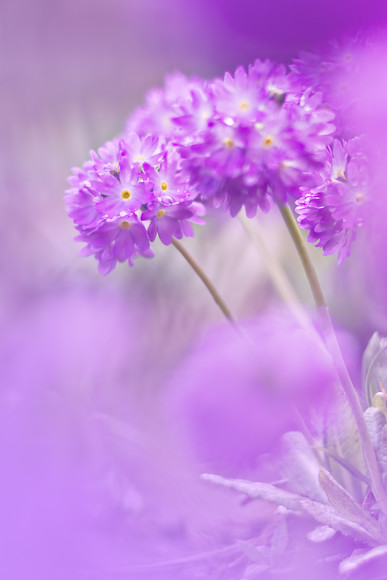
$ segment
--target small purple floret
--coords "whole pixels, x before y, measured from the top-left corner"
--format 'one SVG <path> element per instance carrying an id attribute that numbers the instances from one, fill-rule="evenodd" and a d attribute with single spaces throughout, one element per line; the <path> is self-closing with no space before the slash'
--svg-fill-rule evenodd
<path id="1" fill-rule="evenodd" d="M 305 188 L 296 203 L 296 210 L 299 215 L 298 221 L 301 227 L 309 231 L 308 241 L 323 249 L 324 255 L 337 254 L 339 264 L 350 255 L 351 245 L 356 236 L 357 231 L 364 223 L 369 203 L 368 197 L 369 181 L 367 159 L 360 139 L 356 138 L 346 142 L 335 140 L 330 150 L 330 160 L 328 164 L 326 173 L 319 176 L 320 183 L 317 187 L 309 189 Z"/>

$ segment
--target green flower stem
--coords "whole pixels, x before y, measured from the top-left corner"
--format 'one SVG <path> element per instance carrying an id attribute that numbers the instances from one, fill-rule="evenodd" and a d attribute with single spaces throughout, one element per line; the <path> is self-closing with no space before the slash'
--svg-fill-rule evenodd
<path id="1" fill-rule="evenodd" d="M 346 396 L 359 432 L 363 452 L 368 472 L 372 490 L 381 510 L 387 516 L 387 496 L 383 484 L 375 452 L 372 446 L 359 399 L 355 388 L 351 380 L 340 350 L 330 314 L 315 270 L 307 252 L 306 245 L 299 229 L 296 219 L 288 206 L 278 205 L 303 265 L 322 323 L 325 342 L 332 359 L 341 384 Z"/>
<path id="2" fill-rule="evenodd" d="M 184 258 L 198 276 L 202 281 L 212 296 L 214 300 L 221 310 L 224 315 L 231 324 L 235 327 L 237 326 L 236 322 L 230 311 L 221 297 L 215 286 L 203 270 L 199 264 L 189 252 L 181 242 L 174 238 L 172 244 L 179 252 Z"/>
<path id="3" fill-rule="evenodd" d="M 323 307 L 326 308 L 326 302 L 315 270 L 306 249 L 306 245 L 294 216 L 289 207 L 289 206 L 278 204 L 280 211 L 295 245 L 303 266 L 312 292 L 317 308 Z"/>

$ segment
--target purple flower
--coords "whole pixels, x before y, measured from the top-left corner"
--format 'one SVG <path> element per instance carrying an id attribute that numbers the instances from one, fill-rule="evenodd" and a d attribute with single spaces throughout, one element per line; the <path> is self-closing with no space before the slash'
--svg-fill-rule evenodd
<path id="1" fill-rule="evenodd" d="M 69 216 L 73 219 L 79 234 L 76 239 L 87 244 L 82 251 L 83 256 L 94 255 L 99 262 L 99 271 L 104 274 L 109 273 L 117 263 L 127 261 L 133 266 L 135 256 L 153 257 L 153 250 L 149 247 L 157 235 L 164 244 L 169 245 L 174 237 L 193 236 L 192 223 L 203 223 L 199 216 L 204 214 L 204 208 L 200 203 L 194 202 L 197 195 L 195 186 L 191 184 L 191 176 L 183 169 L 177 148 L 160 146 L 159 138 L 150 136 L 140 139 L 136 134 L 130 133 L 127 140 L 123 139 L 110 142 L 98 150 L 98 154 L 91 152 L 92 161 L 87 162 L 82 169 L 75 169 L 75 178 L 70 178 L 71 187 L 66 196 Z"/>
<path id="2" fill-rule="evenodd" d="M 141 166 L 145 163 L 156 165 L 160 162 L 164 153 L 164 147 L 160 147 L 160 141 L 158 137 L 153 135 L 148 135 L 142 139 L 135 133 L 129 133 L 125 138 L 125 144 L 129 157 L 133 163 L 137 163 Z"/>
<path id="3" fill-rule="evenodd" d="M 100 225 L 91 232 L 83 233 L 76 239 L 87 243 L 86 247 L 81 251 L 81 255 L 86 256 L 94 254 L 99 261 L 98 269 L 100 273 L 105 275 L 115 268 L 117 261 L 121 262 L 128 261 L 131 266 L 134 262 L 134 257 L 141 255 L 145 257 L 153 257 L 153 252 L 150 248 L 150 244 L 146 229 L 135 214 L 131 215 L 130 214 L 105 220 Z"/>
<path id="4" fill-rule="evenodd" d="M 116 139 L 108 142 L 98 149 L 98 154 L 92 150 L 90 152 L 90 156 L 92 160 L 94 169 L 97 175 L 100 173 L 104 174 L 104 173 L 108 172 L 114 175 L 119 172 L 119 168 L 120 148 L 119 141 Z"/>
<path id="5" fill-rule="evenodd" d="M 148 228 L 148 235 L 151 242 L 154 241 L 157 235 L 163 244 L 168 245 L 172 243 L 173 237 L 180 239 L 184 236 L 189 237 L 193 236 L 192 222 L 201 224 L 205 223 L 199 216 L 204 214 L 204 207 L 199 203 L 193 203 L 189 201 L 167 206 L 169 205 L 158 204 L 146 210 L 142 215 L 142 219 L 150 221 Z"/>
<path id="6" fill-rule="evenodd" d="M 181 168 L 181 160 L 176 150 L 169 146 L 165 152 L 160 162 L 156 167 L 146 163 L 143 167 L 144 172 L 151 188 L 154 199 L 166 204 L 175 203 L 195 198 L 197 194 L 194 186 L 190 184 L 191 179 L 190 175 Z"/>
<path id="7" fill-rule="evenodd" d="M 180 74 L 167 77 L 164 89 L 156 89 L 147 94 L 145 106 L 131 115 L 122 139 L 106 143 L 97 153 L 91 151 L 91 160 L 81 169 L 76 169 L 67 198 L 69 214 L 81 234 L 78 239 L 87 243 L 86 253 L 93 253 L 101 263 L 100 270 L 110 271 L 117 261 L 128 259 L 130 264 L 138 253 L 149 255 L 149 247 L 130 233 L 123 237 L 117 229 L 122 220 L 131 225 L 141 223 L 147 227 L 150 242 L 157 237 L 168 246 L 173 239 L 192 234 L 191 222 L 201 223 L 202 205 L 225 209 L 234 217 L 244 206 L 248 217 L 254 217 L 258 207 L 267 212 L 271 201 L 286 203 L 289 196 L 297 198 L 301 187 L 312 187 L 314 173 L 323 169 L 329 158 L 328 146 L 331 142 L 333 113 L 324 107 L 321 95 L 303 87 L 297 78 L 289 74 L 284 66 L 257 60 L 247 71 L 240 66 L 233 77 L 227 72 L 223 80 L 217 79 L 208 83 L 198 79 L 191 80 Z"/>
<path id="8" fill-rule="evenodd" d="M 353 139 L 346 143 L 335 140 L 330 152 L 331 156 L 326 175 L 319 175 L 320 183 L 316 188 L 302 190 L 301 196 L 296 203 L 296 210 L 299 215 L 298 221 L 302 228 L 309 230 L 308 241 L 323 249 L 324 255 L 338 253 L 338 262 L 342 263 L 345 258 L 350 255 L 351 245 L 359 228 L 363 225 L 368 211 L 368 199 L 369 179 L 367 161 L 360 139 Z"/>
<path id="9" fill-rule="evenodd" d="M 247 72 L 242 68 L 238 68 L 234 77 L 227 73 L 223 81 L 215 80 L 208 89 L 213 96 L 215 109 L 213 119 L 208 124 L 207 131 L 189 137 L 186 141 L 180 138 L 186 165 L 198 184 L 203 199 L 213 198 L 216 206 L 223 205 L 235 214 L 235 209 L 245 196 L 237 193 L 237 186 L 231 187 L 228 179 L 225 191 L 226 178 L 234 179 L 243 178 L 242 189 L 249 189 L 248 201 L 252 200 L 254 184 L 257 199 L 254 204 L 250 203 L 249 214 L 252 216 L 251 205 L 268 207 L 268 201 L 262 205 L 262 195 L 271 196 L 285 203 L 290 195 L 298 197 L 300 186 L 308 183 L 307 173 L 316 168 L 321 169 L 327 158 L 326 145 L 330 143 L 334 127 L 331 123 L 333 116 L 332 112 L 324 109 L 321 96 L 310 91 L 302 91 L 298 83 L 291 79 L 284 67 L 268 62 L 257 61 Z M 231 189 L 239 200 L 234 203 L 230 196 Z M 206 191 L 206 184 L 211 182 L 211 189 Z"/>
<path id="10" fill-rule="evenodd" d="M 196 137 L 207 130 L 208 126 L 212 124 L 215 111 L 215 99 L 212 91 L 208 83 L 202 82 L 196 80 L 195 84 L 191 83 L 189 98 L 180 101 L 178 114 L 172 118 L 174 125 L 179 128 L 178 139 L 184 139 L 186 143 L 195 133 Z"/>
<path id="11" fill-rule="evenodd" d="M 259 206 L 265 208 L 269 207 L 269 201 L 262 202 L 264 195 L 286 203 L 289 195 L 298 197 L 300 187 L 309 183 L 308 173 L 317 168 L 321 169 L 327 158 L 326 145 L 331 142 L 333 113 L 325 108 L 320 95 L 310 90 L 304 90 L 299 81 L 289 74 L 284 66 L 257 60 L 247 71 L 240 66 L 233 77 L 227 72 L 223 80 L 217 79 L 207 84 L 199 80 L 191 81 L 180 75 L 167 78 L 164 90 L 158 89 L 148 94 L 145 107 L 135 112 L 128 122 L 128 128 L 136 130 L 141 135 L 151 132 L 167 140 L 169 147 L 175 147 L 184 160 L 182 167 L 190 176 L 190 183 L 195 184 L 200 194 L 198 199 L 213 207 L 225 207 L 233 216 L 244 205 L 251 217 Z"/>
<path id="12" fill-rule="evenodd" d="M 174 137 L 177 131 L 177 125 L 173 119 L 187 113 L 185 107 L 190 108 L 191 102 L 196 98 L 192 96 L 192 91 L 197 91 L 202 86 L 203 82 L 197 79 L 190 80 L 180 73 L 166 77 L 165 85 L 164 89 L 157 88 L 150 91 L 146 96 L 146 102 L 145 106 L 136 110 L 130 117 L 127 122 L 126 131 L 137 133 L 141 137 L 152 134 L 168 140 Z"/>
<path id="13" fill-rule="evenodd" d="M 65 197 L 65 200 L 68 206 L 68 214 L 80 228 L 85 229 L 92 227 L 99 221 L 100 215 L 97 209 L 97 202 L 102 200 L 101 195 L 93 190 L 90 186 L 84 185 L 79 189 L 75 188 L 68 191 Z"/>
<path id="14" fill-rule="evenodd" d="M 92 187 L 104 198 L 98 204 L 98 210 L 101 214 L 105 214 L 109 217 L 113 217 L 124 212 L 128 212 L 133 213 L 140 209 L 142 205 L 152 201 L 153 196 L 148 183 L 142 180 L 142 174 L 138 165 L 132 164 L 126 155 L 122 155 L 119 164 L 119 176 L 115 176 L 110 174 L 105 174 L 101 180 L 91 182 Z"/>
<path id="15" fill-rule="evenodd" d="M 215 80 L 212 86 L 212 88 L 216 101 L 216 109 L 218 114 L 223 118 L 230 119 L 233 123 L 238 122 L 245 122 L 249 123 L 257 121 L 261 116 L 260 108 L 262 104 L 262 88 L 258 82 L 256 77 L 247 73 L 243 67 L 239 67 L 235 72 L 234 78 L 230 73 L 226 73 L 223 80 Z"/>

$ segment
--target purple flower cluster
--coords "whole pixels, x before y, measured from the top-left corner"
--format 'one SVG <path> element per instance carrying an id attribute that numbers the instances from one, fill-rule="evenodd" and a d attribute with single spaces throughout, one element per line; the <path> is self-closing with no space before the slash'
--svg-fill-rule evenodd
<path id="1" fill-rule="evenodd" d="M 173 144 L 183 159 L 183 166 L 196 186 L 202 201 L 213 207 L 223 207 L 234 217 L 244 205 L 248 217 L 253 217 L 259 207 L 266 212 L 270 206 L 270 198 L 286 203 L 289 195 L 297 198 L 299 186 L 308 184 L 310 172 L 323 167 L 327 157 L 326 145 L 331 141 L 333 113 L 323 106 L 321 94 L 302 88 L 299 82 L 292 79 L 284 66 L 258 60 L 246 70 L 242 66 L 237 69 L 234 76 L 227 72 L 223 80 L 217 79 L 207 83 L 198 79 L 188 80 L 180 74 L 167 78 L 165 89 L 153 90 L 148 94 L 146 104 L 129 119 L 127 129 L 140 135 L 157 134 Z"/>
<path id="2" fill-rule="evenodd" d="M 158 237 L 166 246 L 176 239 L 192 235 L 192 223 L 203 223 L 200 217 L 204 212 L 204 206 L 222 208 L 235 216 L 244 205 L 248 217 L 254 217 L 259 206 L 265 212 L 270 208 L 270 200 L 286 203 L 289 197 L 298 198 L 300 186 L 312 187 L 316 172 L 323 170 L 329 158 L 328 146 L 332 140 L 334 114 L 323 104 L 321 94 L 302 86 L 283 66 L 268 62 L 256 61 L 247 71 L 240 66 L 232 77 L 228 72 L 224 78 L 208 82 L 197 79 L 190 80 L 179 73 L 166 79 L 165 89 L 153 89 L 147 96 L 146 104 L 130 117 L 123 135 L 117 140 L 108 143 L 91 156 L 81 169 L 75 168 L 66 199 L 70 216 L 79 232 L 77 239 L 85 243 L 83 255 L 93 254 L 98 259 L 100 272 L 107 275 L 119 261 L 132 263 L 137 255 L 153 257 L 151 243 Z"/>
<path id="3" fill-rule="evenodd" d="M 173 149 L 162 144 L 157 137 L 149 136 L 141 139 L 135 134 L 129 134 L 127 138 L 109 142 L 96 153 L 92 151 L 90 160 L 85 163 L 82 169 L 75 168 L 73 177 L 69 179 L 71 187 L 66 196 L 69 215 L 74 221 L 79 232 L 76 239 L 87 244 L 82 251 L 83 255 L 95 255 L 99 262 L 99 271 L 103 274 L 109 273 L 118 262 L 128 261 L 132 266 L 135 256 L 153 257 L 153 251 L 149 244 L 158 236 L 165 245 L 171 244 L 173 237 L 193 236 L 191 222 L 203 223 L 199 216 L 205 212 L 201 203 L 195 202 L 196 190 L 190 183 L 188 174 L 182 171 L 180 158 Z"/>
<path id="4" fill-rule="evenodd" d="M 338 262 L 341 263 L 350 253 L 351 245 L 356 235 L 357 230 L 363 225 L 368 208 L 368 194 L 369 180 L 367 158 L 360 138 L 355 138 L 344 143 L 336 139 L 329 149 L 330 159 L 325 172 L 320 175 L 320 184 L 314 188 L 301 188 L 301 196 L 296 202 L 296 210 L 299 215 L 299 223 L 302 228 L 309 230 L 308 240 L 323 248 L 324 255 L 338 253 Z"/>

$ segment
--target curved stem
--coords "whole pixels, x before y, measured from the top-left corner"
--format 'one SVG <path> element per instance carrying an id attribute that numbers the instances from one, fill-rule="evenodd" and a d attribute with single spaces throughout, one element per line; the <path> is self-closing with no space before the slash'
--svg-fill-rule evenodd
<path id="1" fill-rule="evenodd" d="M 221 297 L 219 293 L 214 285 L 198 263 L 194 258 L 188 251 L 181 242 L 174 238 L 172 244 L 179 252 L 184 258 L 205 285 L 208 290 L 226 318 L 234 326 L 236 326 L 236 322 L 230 311 Z"/>
<path id="2" fill-rule="evenodd" d="M 326 303 L 317 275 L 306 249 L 306 246 L 297 223 L 289 207 L 284 205 L 278 204 L 278 206 L 290 234 L 296 247 L 310 285 L 317 308 L 326 307 Z"/>
<path id="3" fill-rule="evenodd" d="M 383 484 L 375 452 L 372 446 L 360 403 L 356 390 L 351 380 L 340 349 L 334 329 L 331 317 L 315 270 L 307 252 L 306 245 L 299 229 L 297 222 L 288 206 L 278 205 L 296 248 L 305 270 L 323 326 L 322 330 L 326 345 L 332 359 L 341 384 L 346 396 L 358 429 L 372 489 L 376 500 L 384 514 L 387 515 L 387 496 Z"/>

